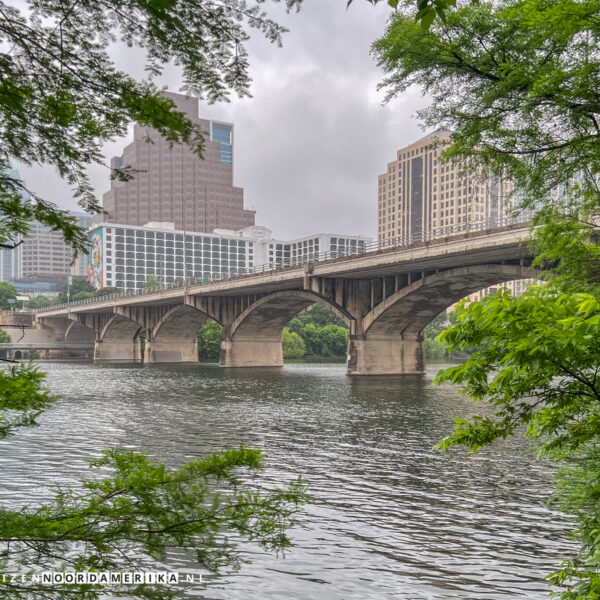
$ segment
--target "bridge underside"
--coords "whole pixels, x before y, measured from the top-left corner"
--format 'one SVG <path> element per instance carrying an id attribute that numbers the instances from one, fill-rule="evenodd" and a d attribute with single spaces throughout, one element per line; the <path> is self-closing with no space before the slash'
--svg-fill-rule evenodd
<path id="1" fill-rule="evenodd" d="M 224 367 L 282 367 L 284 363 L 282 345 L 282 332 L 286 324 L 299 313 L 316 302 L 319 298 L 313 294 L 302 291 L 291 291 L 271 294 L 259 300 L 242 312 L 230 327 L 225 329 L 221 345 L 220 360 L 220 365 Z"/>
<path id="2" fill-rule="evenodd" d="M 210 319 L 207 315 L 187 305 L 179 305 L 167 311 L 150 331 L 147 340 L 144 361 L 150 363 L 179 362 L 198 362 L 198 357 L 197 333 L 199 328 L 206 324 Z"/>
<path id="3" fill-rule="evenodd" d="M 362 318 L 359 334 L 349 336 L 347 371 L 351 375 L 375 375 L 425 372 L 426 364 L 423 343 L 423 330 L 434 317 L 463 298 L 486 287 L 517 279 L 534 277 L 535 273 L 531 269 L 509 265 L 480 265 L 458 268 L 426 276 L 406 286 L 384 299 Z"/>

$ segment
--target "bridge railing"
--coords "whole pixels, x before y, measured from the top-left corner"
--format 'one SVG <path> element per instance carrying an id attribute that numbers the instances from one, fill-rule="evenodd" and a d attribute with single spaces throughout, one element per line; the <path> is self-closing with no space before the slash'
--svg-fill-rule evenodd
<path id="1" fill-rule="evenodd" d="M 378 241 L 365 242 L 360 240 L 350 240 L 352 243 L 337 249 L 303 254 L 295 257 L 289 257 L 273 258 L 271 263 L 254 266 L 250 268 L 232 268 L 213 274 L 213 278 L 191 277 L 150 289 L 128 289 L 115 293 L 53 305 L 35 310 L 36 313 L 40 313 L 93 303 L 99 303 L 119 298 L 151 294 L 170 289 L 180 288 L 192 285 L 199 285 L 269 272 L 293 269 L 306 264 L 324 262 L 329 260 L 366 254 L 394 248 L 398 249 L 420 243 L 432 241 L 445 241 L 450 237 L 471 232 L 483 231 L 498 228 L 497 219 L 487 219 L 475 222 L 468 222 L 450 226 L 441 227 L 425 232 L 419 232 Z M 524 224 L 529 222 L 521 217 L 503 218 L 502 226 Z"/>

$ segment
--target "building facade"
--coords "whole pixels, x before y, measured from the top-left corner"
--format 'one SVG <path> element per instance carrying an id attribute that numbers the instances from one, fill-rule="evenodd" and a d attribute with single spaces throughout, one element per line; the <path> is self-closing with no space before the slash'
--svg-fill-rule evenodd
<path id="1" fill-rule="evenodd" d="M 65 243 L 61 233 L 53 230 L 48 226 L 33 220 L 29 225 L 29 232 L 17 249 L 18 261 L 18 278 L 65 278 L 70 275 L 87 276 L 87 256 L 79 256 L 73 264 L 73 249 Z M 80 212 L 70 212 L 69 214 L 77 218 L 79 226 L 85 229 L 90 227 L 94 219 L 93 215 Z"/>
<path id="2" fill-rule="evenodd" d="M 396 159 L 388 164 L 387 171 L 378 177 L 378 238 L 380 242 L 406 244 L 444 237 L 461 230 L 482 229 L 501 226 L 508 222 L 509 212 L 507 204 L 512 199 L 509 187 L 496 179 L 483 178 L 476 173 L 466 173 L 464 163 L 441 162 L 439 158 L 450 138 L 441 133 L 428 135 L 411 145 L 397 151 Z"/>
<path id="3" fill-rule="evenodd" d="M 149 223 L 143 226 L 102 223 L 93 227 L 88 234 L 91 250 L 89 255 L 88 280 L 97 289 L 109 286 L 124 289 L 142 289 L 150 276 L 156 277 L 162 287 L 192 278 L 209 281 L 213 279 L 243 274 L 262 268 L 268 269 L 315 260 L 324 253 L 335 256 L 364 251 L 370 239 L 360 236 L 343 236 L 331 234 L 322 234 L 285 242 L 273 239 L 271 231 L 264 227 L 252 226 L 238 231 L 221 229 L 208 233 L 197 233 L 175 229 L 174 223 Z"/>
<path id="4" fill-rule="evenodd" d="M 13 250 L 7 249 L 0 249 L 0 281 L 7 282 L 14 280 L 18 277 L 18 248 Z"/>
<path id="5" fill-rule="evenodd" d="M 217 227 L 238 230 L 255 224 L 255 212 L 244 209 L 243 188 L 233 186 L 234 146 L 234 129 L 232 124 L 200 119 L 198 99 L 167 93 L 181 111 L 191 120 L 200 125 L 205 134 L 204 159 L 199 158 L 186 146 L 178 144 L 172 146 L 155 131 L 135 125 L 133 142 L 126 146 L 121 156 L 113 158 L 111 164 L 113 168 L 130 167 L 134 170 L 133 178 L 127 182 L 112 180 L 110 190 L 103 195 L 103 205 L 108 214 L 105 218 L 106 222 L 140 226 L 148 222 L 172 222 L 180 230 L 211 232 Z"/>
<path id="6" fill-rule="evenodd" d="M 505 225 L 512 222 L 512 209 L 515 203 L 515 194 L 509 182 L 502 182 L 495 178 L 485 178 L 478 174 L 467 170 L 464 163 L 441 162 L 438 158 L 450 141 L 449 136 L 442 131 L 427 136 L 408 146 L 397 151 L 396 159 L 387 165 L 387 171 L 378 177 L 378 239 L 381 244 L 402 245 L 442 238 L 462 231 L 481 230 Z M 519 295 L 533 280 L 501 283 L 497 286 L 481 290 L 469 296 L 469 300 L 479 300 L 484 296 L 496 293 L 500 289 L 508 289 Z M 520 218 L 525 222 L 531 215 L 523 213 Z"/>

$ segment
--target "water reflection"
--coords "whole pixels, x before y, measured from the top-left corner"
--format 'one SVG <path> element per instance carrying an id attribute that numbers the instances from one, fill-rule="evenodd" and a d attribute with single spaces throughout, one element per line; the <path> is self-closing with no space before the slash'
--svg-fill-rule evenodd
<path id="1" fill-rule="evenodd" d="M 264 485 L 281 483 L 302 474 L 311 484 L 316 503 L 305 510 L 309 529 L 300 529 L 292 534 L 296 545 L 283 561 L 249 546 L 244 549 L 253 563 L 220 579 L 205 578 L 205 584 L 185 589 L 187 594 L 204 599 L 366 599 L 446 599 L 547 598 L 548 592 L 542 578 L 566 555 L 568 521 L 545 505 L 550 489 L 549 466 L 532 459 L 521 440 L 509 440 L 473 457 L 457 450 L 443 454 L 430 452 L 432 445 L 452 428 L 452 417 L 473 414 L 475 408 L 451 386 L 430 387 L 433 371 L 424 376 L 346 378 L 343 365 L 295 364 L 280 370 L 223 370 L 213 365 L 140 366 L 138 365 L 44 364 L 52 391 L 63 396 L 57 407 L 40 418 L 41 425 L 0 443 L 0 492 L 5 505 L 42 501 L 55 481 L 74 482 L 86 471 L 86 459 L 97 456 L 103 447 L 116 446 L 144 449 L 171 466 L 221 448 L 243 444 L 263 448 L 268 454 Z M 169 565 L 194 568 L 188 555 L 173 553 Z"/>

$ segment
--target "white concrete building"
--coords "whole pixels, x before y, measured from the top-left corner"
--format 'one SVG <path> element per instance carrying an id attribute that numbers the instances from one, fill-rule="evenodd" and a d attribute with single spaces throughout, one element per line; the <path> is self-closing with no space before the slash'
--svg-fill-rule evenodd
<path id="1" fill-rule="evenodd" d="M 333 257 L 364 251 L 370 239 L 362 236 L 343 236 L 332 234 L 321 234 L 290 241 L 280 241 L 272 238 L 272 233 L 267 227 L 251 226 L 238 231 L 219 229 L 210 234 L 175 230 L 173 223 L 162 223 L 152 222 L 142 226 L 123 225 L 111 223 L 100 223 L 91 227 L 88 233 L 90 248 L 88 267 L 88 280 L 97 289 L 110 286 L 125 289 L 142 289 L 149 276 L 156 276 L 162 287 L 191 278 L 208 280 L 252 272 L 257 268 L 273 268 L 315 260 L 319 254 L 328 253 Z"/>

